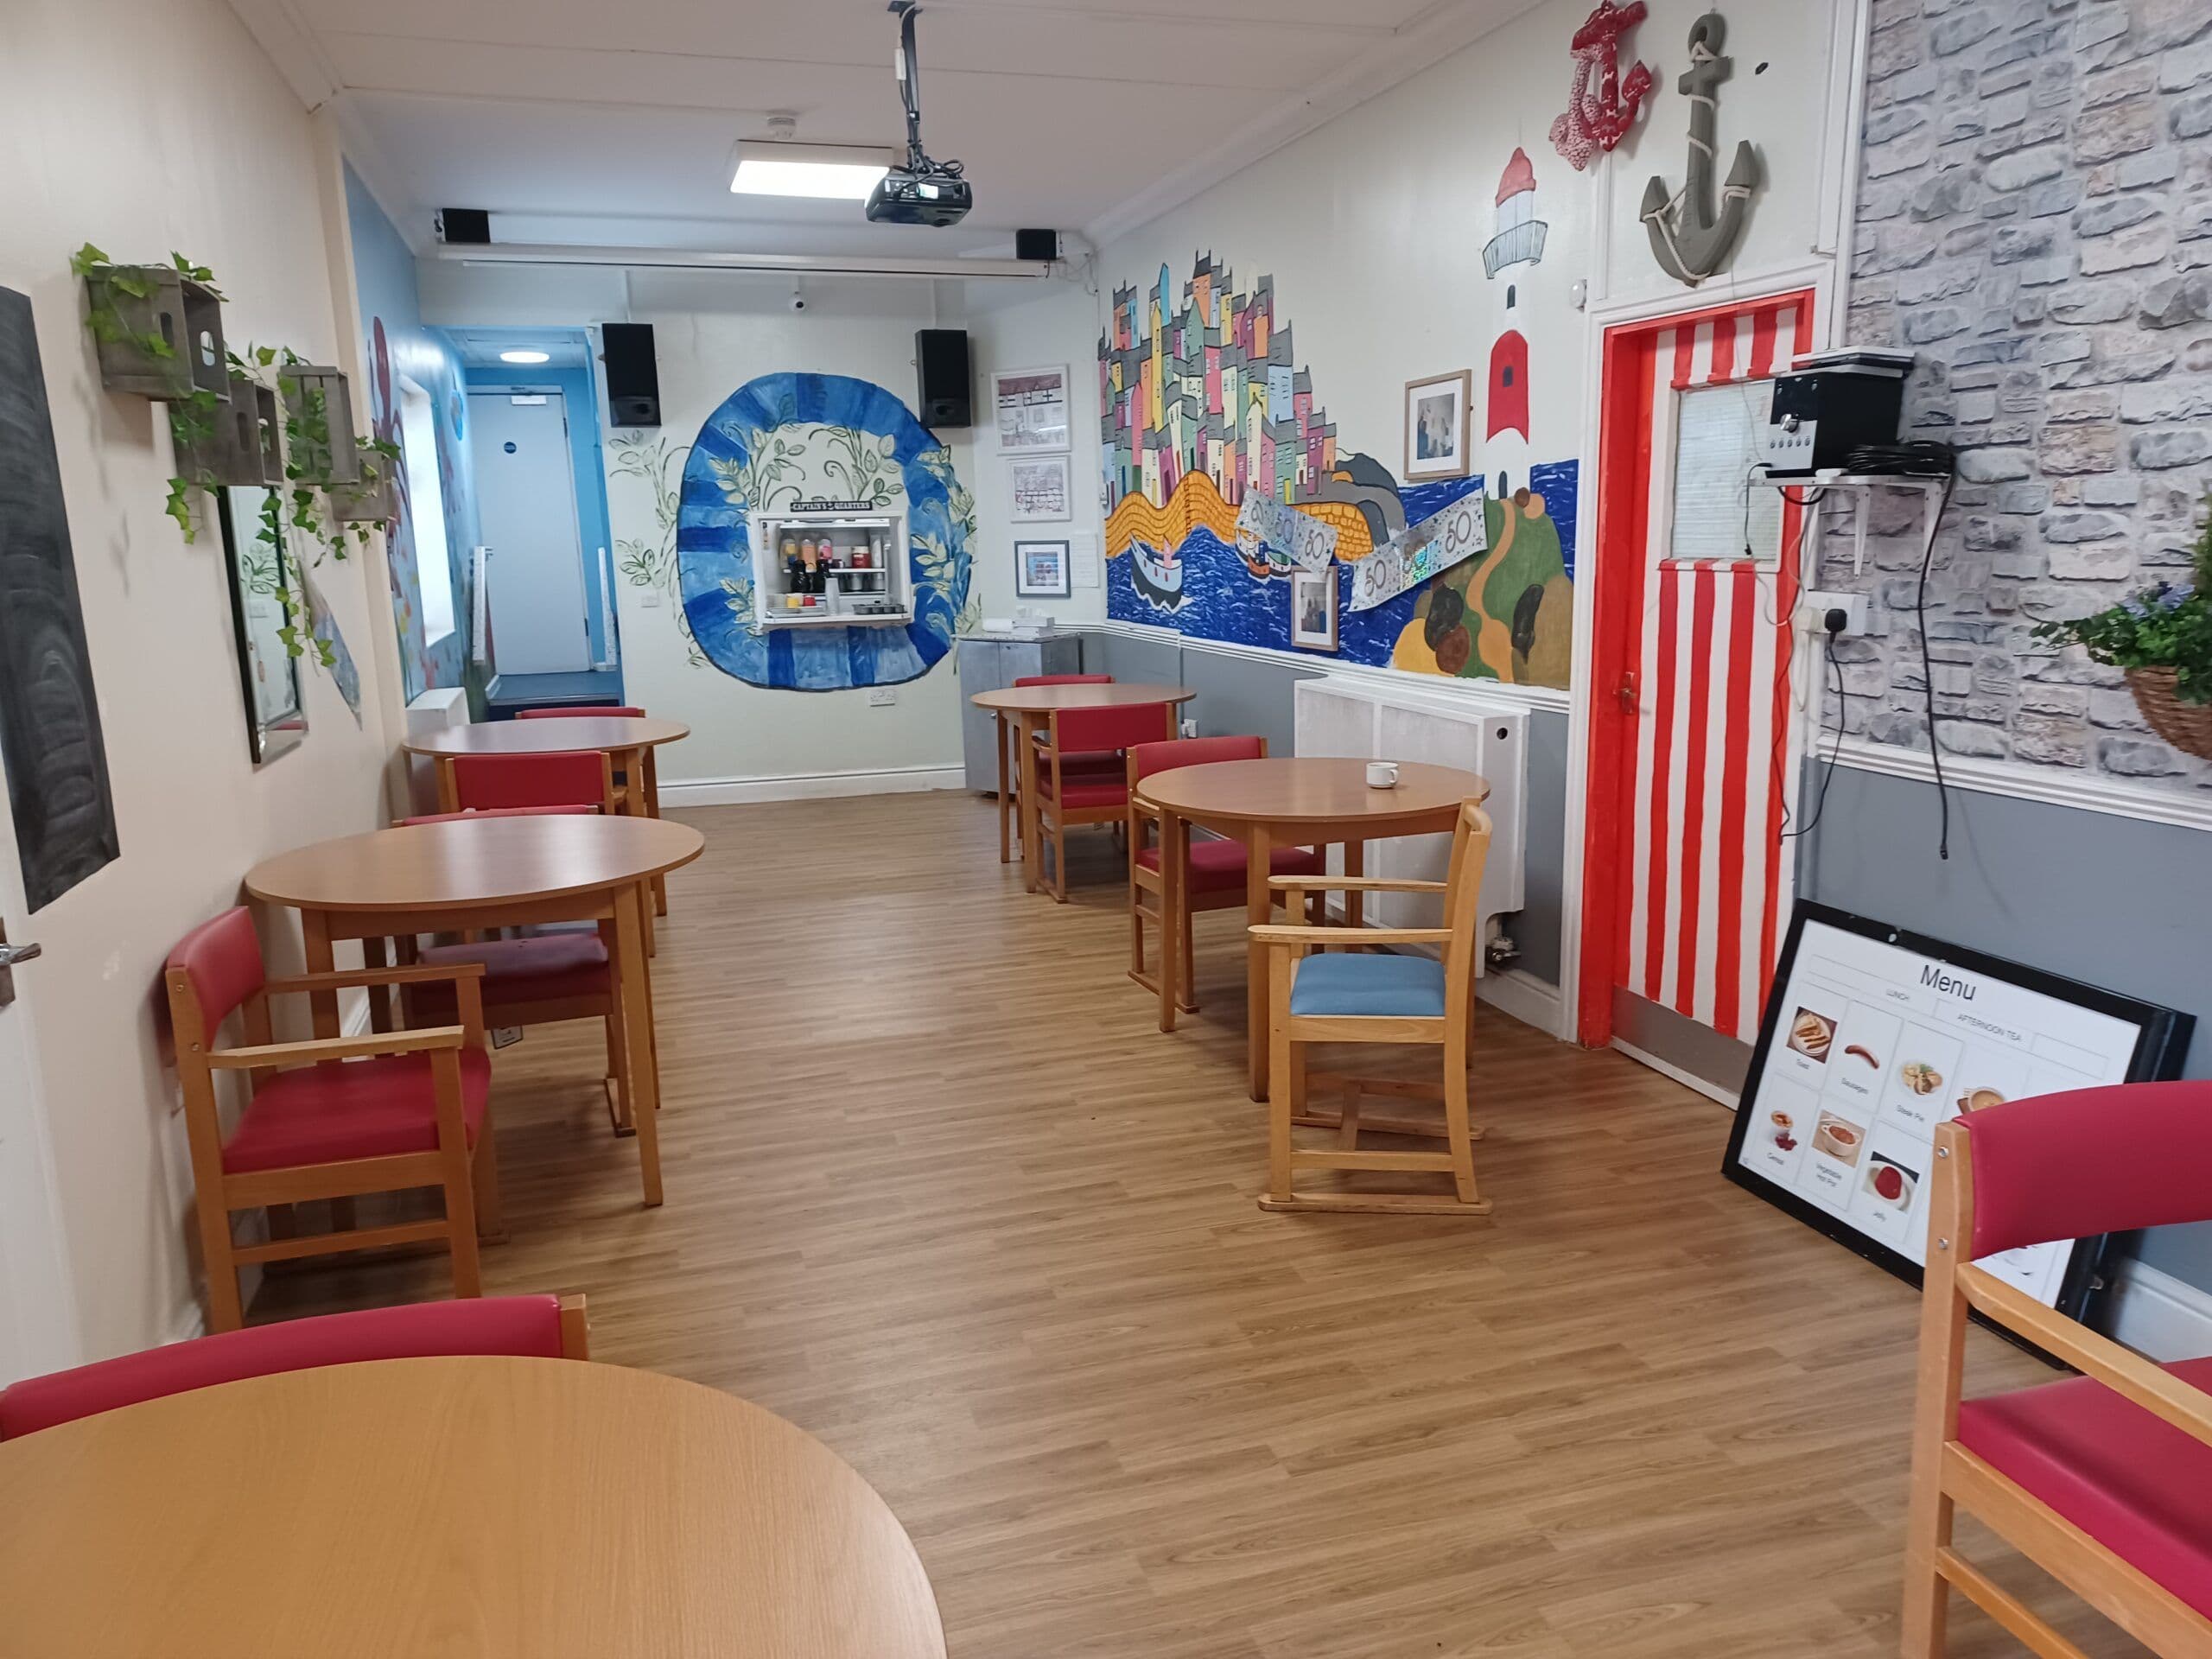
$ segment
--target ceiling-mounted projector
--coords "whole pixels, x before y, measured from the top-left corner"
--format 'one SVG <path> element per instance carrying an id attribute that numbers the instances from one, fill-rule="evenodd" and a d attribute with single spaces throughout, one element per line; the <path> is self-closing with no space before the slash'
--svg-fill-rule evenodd
<path id="1" fill-rule="evenodd" d="M 906 118 L 907 147 L 905 164 L 892 168 L 874 187 L 866 203 L 866 217 L 874 222 L 942 226 L 952 225 L 964 217 L 973 205 L 972 190 L 958 162 L 936 163 L 926 155 L 921 142 L 915 26 L 918 8 L 914 0 L 893 0 L 888 10 L 901 19 L 899 45 L 894 63 Z"/>

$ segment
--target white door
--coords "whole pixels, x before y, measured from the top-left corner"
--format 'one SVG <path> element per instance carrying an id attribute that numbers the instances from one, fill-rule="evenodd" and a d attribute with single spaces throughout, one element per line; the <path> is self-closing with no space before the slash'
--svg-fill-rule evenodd
<path id="1" fill-rule="evenodd" d="M 41 1095 L 32 1047 L 29 1002 L 38 965 L 34 958 L 0 970 L 0 1387 L 23 1376 L 67 1368 L 79 1357 Z M 0 855 L 13 856 L 6 837 L 0 835 Z M 19 928 L 14 932 L 20 950 L 29 938 Z M 0 963 L 8 960 L 11 949 L 0 942 Z M 6 1001 L 11 973 L 16 993 Z"/>
<path id="2" fill-rule="evenodd" d="M 590 667 L 583 568 L 564 399 L 559 393 L 472 393 L 468 401 L 481 537 L 491 550 L 487 582 L 494 669 L 502 675 L 578 671 Z"/>

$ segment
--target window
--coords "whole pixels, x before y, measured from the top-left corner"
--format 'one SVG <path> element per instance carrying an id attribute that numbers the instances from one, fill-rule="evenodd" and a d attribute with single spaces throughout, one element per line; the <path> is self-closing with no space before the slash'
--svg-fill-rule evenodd
<path id="1" fill-rule="evenodd" d="M 1508 283 L 1505 297 L 1505 306 L 1508 310 L 1515 308 L 1517 298 L 1517 291 L 1515 284 Z"/>
<path id="2" fill-rule="evenodd" d="M 1682 560 L 1777 560 L 1782 550 L 1782 492 L 1759 479 L 1761 437 L 1769 423 L 1773 382 L 1761 380 L 1688 389 L 1678 394 L 1675 412 L 1674 497 L 1664 556 Z"/>
<path id="3" fill-rule="evenodd" d="M 416 384 L 403 378 L 399 382 L 401 441 L 416 559 L 419 604 L 426 645 L 433 645 L 454 634 L 456 612 L 435 430 L 436 416 L 430 396 Z"/>
<path id="4" fill-rule="evenodd" d="M 1501 373 L 1501 385 L 1510 389 L 1515 383 L 1515 369 L 1510 363 L 1502 365 Z"/>

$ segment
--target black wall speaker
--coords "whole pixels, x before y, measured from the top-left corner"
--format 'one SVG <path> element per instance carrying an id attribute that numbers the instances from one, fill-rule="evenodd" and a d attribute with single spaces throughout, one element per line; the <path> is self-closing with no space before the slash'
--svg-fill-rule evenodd
<path id="1" fill-rule="evenodd" d="M 490 244 L 488 210 L 453 207 L 444 207 L 436 212 L 436 232 L 441 242 L 451 245 L 478 245 Z"/>
<path id="2" fill-rule="evenodd" d="M 1059 233 L 1052 229 L 1019 229 L 1015 233 L 1015 258 L 1026 262 L 1049 262 L 1059 258 Z"/>
<path id="3" fill-rule="evenodd" d="M 661 423 L 653 330 L 650 324 L 608 323 L 601 325 L 602 359 L 605 369 L 611 424 L 619 427 L 658 426 Z"/>
<path id="4" fill-rule="evenodd" d="M 923 423 L 931 428 L 963 428 L 972 424 L 969 339 L 965 330 L 925 329 L 916 332 L 919 414 Z"/>

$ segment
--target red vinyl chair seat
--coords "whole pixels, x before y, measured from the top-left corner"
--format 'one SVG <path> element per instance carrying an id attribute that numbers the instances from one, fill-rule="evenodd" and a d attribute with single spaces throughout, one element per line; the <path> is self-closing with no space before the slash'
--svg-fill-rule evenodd
<path id="1" fill-rule="evenodd" d="M 438 1144 L 431 1055 L 420 1052 L 315 1065 L 274 1073 L 260 1084 L 223 1148 L 223 1166 L 227 1174 L 435 1151 Z M 459 1052 L 464 1118 L 469 1144 L 475 1145 L 489 1092 L 490 1060 L 481 1048 L 465 1047 Z"/>
<path id="2" fill-rule="evenodd" d="M 1192 840 L 1189 849 L 1188 885 L 1192 892 L 1206 893 L 1243 889 L 1247 876 L 1247 848 L 1243 842 L 1232 839 Z M 1326 869 L 1323 855 L 1308 849 L 1287 847 L 1271 849 L 1269 864 L 1273 875 L 1320 874 Z M 1152 871 L 1160 868 L 1160 848 L 1148 846 L 1136 852 L 1137 863 Z"/>
<path id="3" fill-rule="evenodd" d="M 0 1441 L 93 1414 L 183 1392 L 262 1376 L 371 1360 L 448 1356 L 496 1355 L 562 1358 L 561 1299 L 550 1294 L 425 1303 L 308 1318 L 184 1341 L 20 1382 L 0 1391 Z"/>
<path id="4" fill-rule="evenodd" d="M 486 1011 L 525 1003 L 607 996 L 612 994 L 612 979 L 606 944 L 595 931 L 556 933 L 423 949 L 419 957 L 423 966 L 447 966 L 472 962 L 482 963 L 486 970 L 479 986 Z M 448 982 L 409 987 L 408 1005 L 411 1024 L 451 1024 L 455 1017 L 455 995 Z"/>
<path id="5" fill-rule="evenodd" d="M 2199 1612 L 2212 1618 L 2212 1446 L 2152 1415 L 2092 1378 L 2082 1377 L 1960 1403 L 1959 1439 L 1964 1447 Z M 2164 1368 L 2195 1389 L 2212 1393 L 2212 1357 L 2177 1363 Z"/>
<path id="6" fill-rule="evenodd" d="M 1111 773 L 1071 776 L 1063 773 L 1061 794 L 1055 796 L 1050 774 L 1040 776 L 1039 782 L 1039 797 L 1046 801 L 1057 800 L 1070 809 L 1119 807 L 1126 805 L 1129 795 L 1125 776 Z"/>

